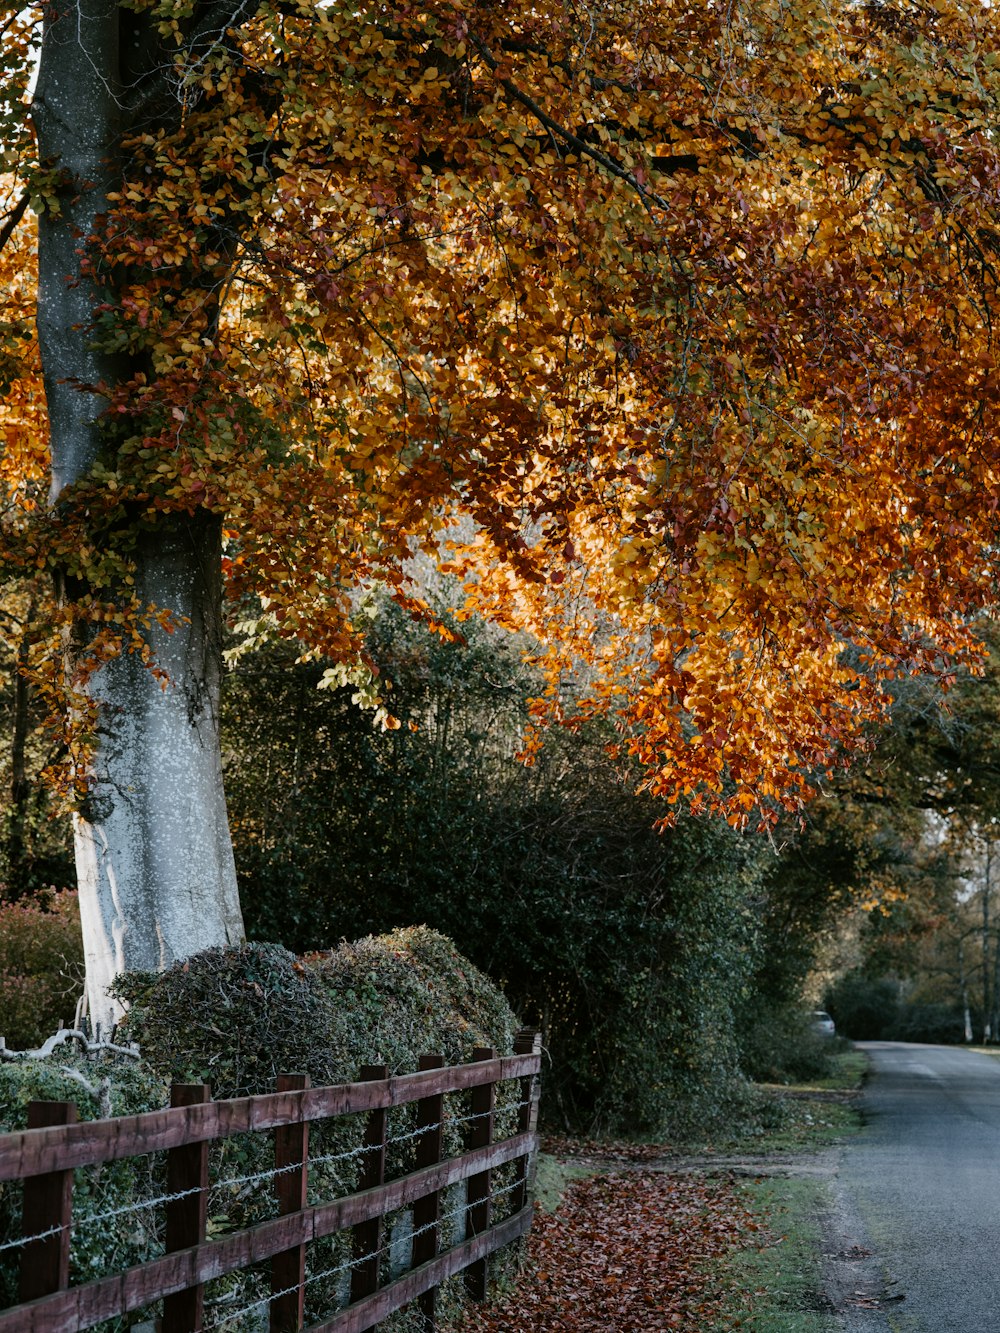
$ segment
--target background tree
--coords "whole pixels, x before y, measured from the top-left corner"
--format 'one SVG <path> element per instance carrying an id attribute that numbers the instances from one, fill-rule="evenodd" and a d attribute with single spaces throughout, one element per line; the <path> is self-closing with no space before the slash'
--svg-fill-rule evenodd
<path id="1" fill-rule="evenodd" d="M 476 5 L 440 0 L 421 7 L 187 0 L 65 0 L 4 19 L 0 103 L 4 126 L 3 281 L 17 318 L 4 327 L 4 355 L 27 373 L 5 400 L 4 559 L 58 575 L 50 664 L 68 657 L 80 879 L 93 1015 L 109 1019 L 104 983 L 121 967 L 154 965 L 242 931 L 219 778 L 216 699 L 221 557 L 234 594 L 263 596 L 284 633 L 343 661 L 360 647 L 350 590 L 376 576 L 413 605 L 405 561 L 416 545 L 437 556 L 458 513 L 477 526 L 457 559 L 482 610 L 539 638 L 550 681 L 534 708 L 539 722 L 561 715 L 563 672 L 582 656 L 595 673 L 582 712 L 619 715 L 652 791 L 672 803 L 772 824 L 884 709 L 883 676 L 938 667 L 971 648 L 966 614 L 992 597 L 998 389 L 992 331 L 997 194 L 992 13 L 945 0 L 921 8 L 754 0 L 723 8 L 656 3 Z M 30 340 L 35 249 L 24 189 L 37 212 L 37 350 Z M 39 30 L 42 60 L 27 126 L 28 86 Z M 37 489 L 46 442 L 52 457 L 48 503 Z"/>
<path id="2" fill-rule="evenodd" d="M 444 641 L 385 602 L 374 614 L 368 641 L 370 656 L 394 686 L 389 697 L 402 729 L 380 732 L 351 700 L 353 686 L 318 691 L 322 667 L 293 663 L 291 650 L 273 646 L 242 654 L 224 689 L 224 748 L 236 857 L 250 932 L 305 951 L 329 940 L 422 920 L 445 932 L 483 969 L 500 980 L 521 1016 L 542 1028 L 551 1064 L 547 1076 L 550 1123 L 573 1129 L 681 1133 L 693 1123 L 727 1122 L 747 1113 L 744 1072 L 785 1072 L 802 1018 L 802 986 L 823 936 L 869 886 L 860 842 L 834 859 L 835 833 L 804 835 L 780 857 L 766 841 L 690 818 L 659 834 L 652 829 L 657 807 L 649 797 L 635 797 L 629 760 L 613 760 L 598 724 L 559 728 L 528 768 L 517 760 L 540 676 L 522 660 L 525 647 L 475 618 L 465 623 L 465 644 Z M 794 1054 L 816 1068 L 817 1052 L 804 1040 Z"/>
<path id="3" fill-rule="evenodd" d="M 44 709 L 32 692 L 26 673 L 30 665 L 32 638 L 40 632 L 35 614 L 49 593 L 38 578 L 6 585 L 0 600 L 0 725 L 4 738 L 0 748 L 0 875 L 0 898 L 19 899 L 51 886 L 62 887 L 73 882 L 72 854 L 67 847 L 66 829 L 53 821 L 49 789 L 41 774 L 58 762 L 59 746 L 43 728 Z"/>
<path id="4" fill-rule="evenodd" d="M 871 979 L 886 978 L 898 987 L 883 1031 L 931 1039 L 995 1039 L 997 962 L 995 830 L 1000 793 L 997 730 L 1000 706 L 996 625 L 988 620 L 977 627 L 989 651 L 983 676 L 962 675 L 944 698 L 920 681 L 897 684 L 892 725 L 880 736 L 870 764 L 855 771 L 842 787 L 857 809 L 864 810 L 887 854 L 888 872 L 895 877 L 900 892 L 881 899 L 881 910 L 872 913 L 862 934 L 861 974 Z"/>

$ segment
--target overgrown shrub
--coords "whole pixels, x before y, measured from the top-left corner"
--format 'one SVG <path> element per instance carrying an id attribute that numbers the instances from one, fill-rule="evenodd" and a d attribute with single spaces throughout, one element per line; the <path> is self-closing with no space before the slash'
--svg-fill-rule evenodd
<path id="1" fill-rule="evenodd" d="M 208 950 L 160 974 L 129 974 L 117 982 L 116 993 L 131 1006 L 121 1034 L 138 1043 L 148 1064 L 166 1080 L 210 1083 L 217 1098 L 272 1091 L 277 1073 L 307 1072 L 315 1085 L 351 1081 L 365 1064 L 387 1064 L 393 1073 L 414 1072 L 421 1054 L 440 1051 L 448 1064 L 469 1058 L 475 1046 L 493 1046 L 503 1053 L 511 1052 L 516 1019 L 500 991 L 441 935 L 422 926 L 348 944 L 301 961 L 277 944 L 248 944 L 238 948 Z M 238 1135 L 213 1148 L 213 1177 L 222 1179 L 210 1202 L 216 1233 L 251 1225 L 274 1215 L 275 1199 L 266 1179 L 272 1147 L 264 1135 Z M 356 1186 L 360 1163 L 364 1116 L 317 1122 L 311 1130 L 310 1202 L 319 1202 L 351 1191 Z M 307 1322 L 318 1320 L 343 1298 L 350 1265 L 350 1237 L 335 1236 L 310 1244 Z M 208 1294 L 217 1318 L 236 1310 L 219 1328 L 241 1329 L 239 1310 L 266 1296 L 266 1274 L 253 1270 L 213 1285 Z M 389 1171 L 396 1173 L 413 1169 L 415 1108 L 394 1108 L 389 1117 Z M 449 1097 L 445 1128 L 445 1151 L 459 1152 L 468 1095 Z M 498 1097 L 497 1135 L 514 1132 L 516 1087 Z M 495 1172 L 495 1187 L 504 1189 L 512 1167 Z M 404 1219 L 402 1214 L 387 1219 L 388 1231 Z M 448 1212 L 459 1205 L 445 1201 L 445 1237 Z M 389 1277 L 389 1254 L 383 1255 L 384 1277 Z"/>
<path id="2" fill-rule="evenodd" d="M 78 996 L 83 987 L 83 952 L 77 894 L 67 891 L 0 905 L 0 1034 L 12 1049 L 34 1048 L 55 1031 L 63 1020 L 71 1021 Z"/>
<path id="3" fill-rule="evenodd" d="M 834 1019 L 840 1035 L 856 1040 L 876 1040 L 885 1038 L 895 1024 L 900 1005 L 898 982 L 885 978 L 872 978 L 859 971 L 852 971 L 838 980 L 826 993 L 824 1005 Z"/>
<path id="4" fill-rule="evenodd" d="M 593 1134 L 644 1134 L 679 1140 L 712 1129 L 721 1133 L 745 1115 L 747 1088 L 739 1068 L 734 1016 L 738 998 L 750 976 L 754 925 L 746 900 L 753 881 L 752 850 L 721 826 L 690 820 L 661 835 L 637 824 L 638 815 L 622 804 L 619 823 L 587 830 L 604 865 L 592 884 L 561 875 L 552 848 L 544 849 L 553 873 L 547 876 L 537 850 L 530 856 L 534 882 L 524 885 L 522 901 L 531 894 L 532 912 L 518 913 L 500 899 L 491 903 L 498 935 L 504 931 L 502 975 L 525 1018 L 543 1026 L 554 1063 L 546 1071 L 543 1111 L 549 1124 Z M 582 856 L 583 831 L 571 851 Z M 638 799 L 622 791 L 622 802 Z"/>
<path id="5" fill-rule="evenodd" d="M 338 1014 L 312 972 L 280 945 L 251 943 L 238 947 L 209 949 L 161 973 L 131 973 L 117 979 L 114 990 L 130 1009 L 119 1030 L 122 1037 L 137 1042 L 148 1065 L 168 1082 L 208 1083 L 216 1100 L 273 1091 L 278 1073 L 307 1073 L 315 1085 L 344 1081 L 348 1058 L 343 1036 L 350 1019 Z M 212 1145 L 211 1174 L 216 1183 L 209 1205 L 216 1234 L 255 1225 L 276 1215 L 276 1200 L 268 1179 L 273 1149 L 265 1134 L 240 1134 Z M 322 1168 L 314 1164 L 310 1174 L 312 1201 L 348 1192 L 355 1185 L 362 1128 L 356 1119 L 324 1122 L 312 1130 L 312 1158 L 333 1158 Z M 266 1276 L 260 1268 L 235 1274 L 211 1286 L 206 1295 L 214 1312 L 248 1310 L 266 1295 Z M 328 1269 L 345 1244 L 334 1239 L 311 1248 L 311 1260 Z M 237 1329 L 242 1316 L 235 1312 L 232 1327 Z"/>
<path id="6" fill-rule="evenodd" d="M 751 1022 L 747 1022 L 741 1036 L 741 1063 L 747 1076 L 757 1082 L 782 1083 L 801 1082 L 826 1076 L 832 1071 L 832 1056 L 842 1048 L 829 1037 L 816 1032 L 811 1024 L 809 1015 L 797 1004 L 759 1006 Z"/>
<path id="7" fill-rule="evenodd" d="M 351 1076 L 362 1063 L 386 1063 L 392 1072 L 409 1072 L 416 1067 L 415 1060 L 423 1052 L 440 1052 L 449 1064 L 468 1059 L 476 1046 L 492 1046 L 505 1055 L 512 1050 L 516 1024 L 514 1014 L 499 988 L 459 953 L 452 942 L 440 933 L 423 926 L 402 928 L 382 936 L 370 936 L 325 953 L 309 955 L 306 961 L 339 1013 L 350 1015 L 350 1039 L 354 1046 Z"/>
<path id="8" fill-rule="evenodd" d="M 422 1053 L 439 1050 L 450 1063 L 468 1058 L 475 1046 L 492 1045 L 505 1054 L 511 1052 L 516 1020 L 501 991 L 459 953 L 446 937 L 423 926 L 348 943 L 301 961 L 280 945 L 252 942 L 236 948 L 207 950 L 161 973 L 128 973 L 116 982 L 115 992 L 130 1008 L 120 1030 L 124 1039 L 137 1042 L 148 1065 L 166 1080 L 210 1083 L 216 1099 L 271 1091 L 277 1073 L 308 1072 L 314 1084 L 351 1081 L 365 1064 L 386 1063 L 392 1072 L 413 1072 Z"/>
<path id="9" fill-rule="evenodd" d="M 965 1039 L 964 1016 L 953 1007 L 942 1003 L 931 1003 L 917 1004 L 905 1003 L 900 1005 L 892 1022 L 888 1026 L 885 1032 L 886 1039 L 893 1040 L 939 1044 L 962 1044 Z"/>
<path id="10" fill-rule="evenodd" d="M 347 1059 L 342 1032 L 345 1024 L 312 972 L 279 944 L 249 943 L 238 947 L 209 949 L 161 973 L 127 973 L 116 981 L 114 991 L 130 1008 L 119 1030 L 122 1039 L 137 1042 L 147 1065 L 168 1082 L 208 1082 L 217 1100 L 272 1091 L 277 1073 L 307 1072 L 315 1084 L 342 1081 Z"/>
<path id="11" fill-rule="evenodd" d="M 462 623 L 463 644 L 445 643 L 386 605 L 372 629 L 368 647 L 392 687 L 392 712 L 413 725 L 382 733 L 352 704 L 352 690 L 317 690 L 320 664 L 297 664 L 283 647 L 245 655 L 226 685 L 228 788 L 235 829 L 235 848 L 250 928 L 304 952 L 335 930 L 358 938 L 420 919 L 443 933 L 502 987 L 521 1016 L 547 1034 L 543 1115 L 560 1130 L 678 1135 L 686 1126 L 726 1120 L 743 1097 L 733 1016 L 751 980 L 762 845 L 721 825 L 687 819 L 661 834 L 652 827 L 665 807 L 633 790 L 638 774 L 607 748 L 619 738 L 610 727 L 555 728 L 530 768 L 516 761 L 528 715 L 526 697 L 542 689 L 523 659 L 525 645 L 473 620 Z"/>

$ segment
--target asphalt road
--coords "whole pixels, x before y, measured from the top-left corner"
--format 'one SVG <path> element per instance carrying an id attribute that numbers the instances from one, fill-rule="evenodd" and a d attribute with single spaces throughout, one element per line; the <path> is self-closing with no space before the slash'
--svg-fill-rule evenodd
<path id="1" fill-rule="evenodd" d="M 858 1044 L 869 1054 L 873 1067 L 862 1102 L 867 1125 L 843 1155 L 838 1175 L 833 1228 L 840 1236 L 841 1313 L 844 1328 L 856 1333 L 1000 1333 L 1000 1059 L 956 1048 L 880 1042 Z"/>

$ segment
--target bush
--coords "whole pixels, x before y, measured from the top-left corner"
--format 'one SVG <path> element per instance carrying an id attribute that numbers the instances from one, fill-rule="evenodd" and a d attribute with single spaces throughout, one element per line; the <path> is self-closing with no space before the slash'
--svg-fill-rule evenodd
<path id="1" fill-rule="evenodd" d="M 450 1064 L 468 1058 L 475 1046 L 492 1045 L 503 1053 L 511 1052 L 516 1020 L 501 991 L 459 953 L 447 938 L 423 926 L 366 939 L 300 960 L 278 944 L 250 943 L 236 948 L 207 950 L 159 974 L 131 972 L 116 981 L 115 992 L 130 1008 L 119 1029 L 124 1039 L 137 1042 L 149 1067 L 169 1082 L 209 1082 L 217 1099 L 271 1091 L 277 1073 L 305 1072 L 316 1085 L 352 1081 L 365 1064 L 386 1063 L 394 1073 L 415 1071 L 420 1054 L 439 1050 Z"/>
<path id="2" fill-rule="evenodd" d="M 829 1037 L 819 1034 L 812 1028 L 809 1015 L 796 1004 L 762 1006 L 745 1024 L 741 1037 L 741 1064 L 747 1076 L 757 1082 L 784 1083 L 800 1082 L 825 1077 L 833 1071 L 832 1057 L 842 1047 Z"/>
<path id="3" fill-rule="evenodd" d="M 859 971 L 854 971 L 839 979 L 827 992 L 824 1006 L 834 1018 L 839 1034 L 855 1040 L 874 1040 L 886 1038 L 896 1021 L 899 1005 L 899 987 L 897 982 L 884 978 L 872 978 Z"/>
<path id="4" fill-rule="evenodd" d="M 0 1033 L 12 1049 L 34 1048 L 59 1027 L 61 1021 L 72 1018 L 78 995 L 83 989 L 83 951 L 77 894 L 67 891 L 0 905 Z"/>
<path id="5" fill-rule="evenodd" d="M 964 1017 L 949 1005 L 938 1003 L 904 1004 L 899 1007 L 894 1019 L 885 1032 L 887 1039 L 893 1040 L 939 1044 L 962 1044 L 965 1039 Z"/>
<path id="6" fill-rule="evenodd" d="M 640 774 L 607 748 L 621 740 L 612 728 L 594 723 L 552 730 L 534 764 L 527 768 L 515 759 L 530 714 L 526 699 L 543 688 L 524 662 L 524 645 L 474 620 L 462 622 L 463 645 L 444 643 L 388 605 L 379 613 L 368 646 L 384 677 L 393 680 L 392 710 L 408 726 L 382 733 L 352 703 L 352 690 L 317 690 L 320 664 L 297 664 L 287 646 L 246 655 L 227 680 L 225 705 L 235 848 L 250 928 L 303 953 L 335 932 L 376 936 L 418 919 L 441 931 L 487 974 L 498 979 L 519 1014 L 544 1031 L 549 1052 L 542 1112 L 551 1125 L 592 1134 L 653 1133 L 676 1137 L 686 1126 L 727 1121 L 742 1094 L 733 1015 L 752 979 L 763 845 L 722 825 L 689 819 L 660 834 L 652 827 L 666 807 L 633 789 Z"/>
<path id="7" fill-rule="evenodd" d="M 341 945 L 328 953 L 309 955 L 306 961 L 340 1014 L 350 1015 L 352 1054 L 348 1075 L 353 1077 L 362 1063 L 386 1063 L 392 1073 L 414 1070 L 420 1053 L 441 1052 L 449 1064 L 469 1059 L 475 1047 L 492 1046 L 504 1055 L 512 1052 L 517 1020 L 499 988 L 459 953 L 447 937 L 421 925 Z"/>
<path id="8" fill-rule="evenodd" d="M 237 947 L 209 949 L 161 973 L 129 973 L 118 978 L 113 991 L 130 1009 L 119 1028 L 121 1039 L 138 1043 L 146 1064 L 167 1082 L 206 1082 L 216 1100 L 272 1091 L 277 1073 L 308 1072 L 315 1084 L 342 1081 L 346 1057 L 340 1041 L 339 1020 L 323 987 L 301 962 L 278 944 L 250 943 Z"/>
<path id="9" fill-rule="evenodd" d="M 593 1135 L 652 1135 L 678 1141 L 732 1128 L 745 1114 L 746 1086 L 739 1067 L 735 1033 L 736 1001 L 750 980 L 754 927 L 746 902 L 753 880 L 752 849 L 723 826 L 689 820 L 660 835 L 629 821 L 629 807 L 623 807 L 617 830 L 601 830 L 603 873 L 593 884 L 561 878 L 555 857 L 535 881 L 531 914 L 499 898 L 492 904 L 504 942 L 503 977 L 528 1018 L 542 1026 L 553 1055 L 542 1109 L 548 1124 Z M 624 844 L 614 861 L 609 854 L 613 836 Z"/>
<path id="10" fill-rule="evenodd" d="M 363 1065 L 384 1063 L 395 1073 L 415 1071 L 421 1053 L 441 1052 L 450 1064 L 470 1057 L 475 1046 L 493 1046 L 504 1054 L 511 1052 L 516 1021 L 501 992 L 441 935 L 422 926 L 362 940 L 301 961 L 279 945 L 254 943 L 235 948 L 207 950 L 161 974 L 134 973 L 119 979 L 115 992 L 131 1006 L 120 1031 L 138 1044 L 148 1065 L 166 1080 L 210 1083 L 217 1099 L 271 1091 L 277 1073 L 307 1072 L 315 1085 L 353 1081 Z M 258 1179 L 267 1175 L 272 1149 L 265 1135 L 238 1135 L 213 1148 L 214 1175 L 230 1182 L 214 1191 L 213 1216 L 217 1230 L 250 1226 L 275 1215 L 274 1192 Z M 327 1200 L 355 1189 L 360 1163 L 364 1116 L 318 1121 L 311 1130 L 310 1202 Z M 310 1244 L 307 1323 L 325 1317 L 342 1298 L 342 1277 L 349 1269 L 350 1236 L 338 1235 Z M 414 1106 L 391 1110 L 389 1170 L 397 1174 L 414 1167 Z M 230 1303 L 245 1306 L 266 1292 L 266 1276 L 254 1271 L 213 1284 L 208 1297 L 221 1311 Z M 451 1154 L 462 1148 L 460 1120 L 468 1111 L 468 1093 L 448 1098 L 444 1145 Z M 497 1107 L 498 1137 L 514 1132 L 517 1086 L 502 1088 Z M 496 1170 L 498 1188 L 508 1183 L 513 1167 Z M 385 1254 L 383 1277 L 389 1277 L 389 1255 Z M 388 1233 L 399 1218 L 387 1219 Z"/>

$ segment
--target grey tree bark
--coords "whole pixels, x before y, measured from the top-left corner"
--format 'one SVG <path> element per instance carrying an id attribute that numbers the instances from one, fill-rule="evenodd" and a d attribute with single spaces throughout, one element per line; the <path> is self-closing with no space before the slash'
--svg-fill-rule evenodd
<path id="1" fill-rule="evenodd" d="M 118 973 L 132 969 L 160 970 L 209 946 L 237 943 L 244 935 L 223 789 L 219 737 L 219 694 L 221 651 L 221 525 L 207 516 L 173 518 L 140 537 L 136 558 L 140 599 L 172 611 L 175 623 L 172 634 L 157 627 L 149 635 L 155 663 L 169 678 L 165 685 L 132 653 L 113 659 L 91 682 L 101 707 L 101 733 L 91 794 L 74 825 L 91 1020 L 105 1030 L 119 1014 L 106 991 Z"/>
<path id="2" fill-rule="evenodd" d="M 166 514 L 138 532 L 134 549 L 136 591 L 141 599 L 173 614 L 173 633 L 155 627 L 148 636 L 154 662 L 168 675 L 164 685 L 134 653 L 117 658 L 92 676 L 88 687 L 99 708 L 99 734 L 89 799 L 75 818 L 75 842 L 86 960 L 89 1010 L 93 1027 L 106 1033 L 121 1013 L 106 988 L 121 970 L 159 970 L 206 947 L 237 942 L 244 936 L 223 792 L 218 730 L 221 633 L 220 525 L 216 518 Z M 123 369 L 93 345 L 93 309 L 106 295 L 80 253 L 107 204 L 107 191 L 115 178 L 124 112 L 119 79 L 121 14 L 117 0 L 53 0 L 46 22 L 33 115 L 42 167 L 54 173 L 60 209 L 45 208 L 39 219 L 38 333 L 50 423 L 52 464 L 51 503 L 58 505 L 101 455 L 101 395 L 80 386 L 113 385 Z"/>
<path id="3" fill-rule="evenodd" d="M 11 779 L 5 843 L 7 894 L 15 900 L 28 890 L 27 861 L 27 834 L 29 802 L 31 787 L 27 774 L 26 750 L 29 727 L 29 689 L 27 680 L 23 672 L 28 660 L 27 641 L 22 639 L 17 655 L 12 683 L 12 705 L 13 723 L 11 731 Z M 36 614 L 33 600 L 24 620 L 30 624 Z"/>

